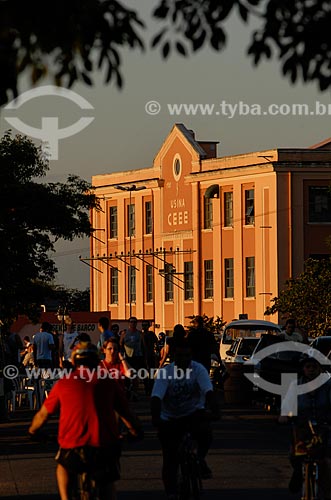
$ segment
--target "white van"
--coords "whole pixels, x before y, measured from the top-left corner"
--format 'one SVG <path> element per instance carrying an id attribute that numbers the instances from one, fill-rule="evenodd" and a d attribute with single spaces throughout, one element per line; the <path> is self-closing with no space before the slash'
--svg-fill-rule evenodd
<path id="1" fill-rule="evenodd" d="M 282 332 L 282 327 L 279 325 L 268 321 L 262 320 L 251 320 L 245 319 L 243 320 L 235 320 L 227 324 L 224 328 L 223 332 L 221 336 L 220 344 L 220 348 L 219 352 L 222 360 L 226 359 L 226 351 L 228 351 L 234 340 L 239 337 L 253 337 L 260 338 L 262 334 L 278 334 Z"/>

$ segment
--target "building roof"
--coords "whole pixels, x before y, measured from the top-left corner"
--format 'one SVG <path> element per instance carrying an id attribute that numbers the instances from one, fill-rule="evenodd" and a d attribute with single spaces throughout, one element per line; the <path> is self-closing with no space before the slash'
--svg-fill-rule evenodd
<path id="1" fill-rule="evenodd" d="M 297 148 L 275 148 L 267 150 L 257 151 L 225 156 L 209 156 L 207 150 L 201 146 L 205 144 L 212 144 L 216 145 L 218 141 L 196 141 L 194 131 L 189 129 L 182 123 L 175 123 L 154 158 L 153 165 L 149 167 L 114 172 L 107 174 L 99 174 L 92 177 L 94 186 L 98 188 L 107 186 L 111 187 L 118 184 L 118 174 L 121 173 L 121 184 L 140 183 L 157 183 L 162 177 L 162 159 L 169 149 L 176 137 L 181 136 L 192 154 L 192 174 L 201 175 L 233 169 L 252 167 L 264 167 L 279 168 L 288 167 L 301 168 L 307 165 L 320 168 L 323 163 L 325 168 L 330 168 L 331 160 L 331 137 L 309 147 Z"/>
<path id="2" fill-rule="evenodd" d="M 191 145 L 202 158 L 206 157 L 206 153 L 205 151 L 195 139 L 195 135 L 193 130 L 190 130 L 186 128 L 184 124 L 180 123 L 175 123 L 174 127 L 178 128 Z M 215 142 L 213 141 L 203 141 L 206 142 Z"/>
<path id="3" fill-rule="evenodd" d="M 320 142 L 309 147 L 308 149 L 326 149 L 331 150 L 331 138 L 328 138 Z"/>

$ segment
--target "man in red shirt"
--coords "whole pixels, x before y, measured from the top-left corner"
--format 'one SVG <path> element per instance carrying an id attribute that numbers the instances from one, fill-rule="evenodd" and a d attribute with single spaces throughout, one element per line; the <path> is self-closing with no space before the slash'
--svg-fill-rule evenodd
<path id="1" fill-rule="evenodd" d="M 111 378 L 104 378 L 97 369 L 99 361 L 97 348 L 89 343 L 81 343 L 74 352 L 72 358 L 75 369 L 56 383 L 38 413 L 34 416 L 29 431 L 31 436 L 35 435 L 40 427 L 45 423 L 50 415 L 60 412 L 58 438 L 60 448 L 56 456 L 57 466 L 57 479 L 61 500 L 69 500 L 69 480 L 81 469 L 83 462 L 87 460 L 89 472 L 95 470 L 100 476 L 100 470 L 104 471 L 102 484 L 105 494 L 105 498 L 115 498 L 115 490 L 114 483 L 119 477 L 118 465 L 119 460 L 118 427 L 115 411 L 119 414 L 127 426 L 131 434 L 136 435 L 140 433 L 140 425 L 136 418 L 129 409 L 127 402 L 119 385 Z"/>

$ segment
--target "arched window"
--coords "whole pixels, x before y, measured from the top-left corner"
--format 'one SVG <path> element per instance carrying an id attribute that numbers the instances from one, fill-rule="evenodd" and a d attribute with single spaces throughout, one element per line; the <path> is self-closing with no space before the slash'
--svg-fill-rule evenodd
<path id="1" fill-rule="evenodd" d="M 213 185 L 208 187 L 204 195 L 204 229 L 212 229 L 213 225 L 213 208 L 212 199 L 216 197 L 217 198 L 219 198 L 219 186 L 217 185 Z"/>

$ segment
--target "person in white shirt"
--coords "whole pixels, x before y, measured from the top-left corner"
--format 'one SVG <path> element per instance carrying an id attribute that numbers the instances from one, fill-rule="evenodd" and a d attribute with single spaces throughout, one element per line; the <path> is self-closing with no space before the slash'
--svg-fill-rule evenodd
<path id="1" fill-rule="evenodd" d="M 72 347 L 76 338 L 78 337 L 79 333 L 76 331 L 74 323 L 71 322 L 67 324 L 67 328 L 65 332 L 61 335 L 59 345 L 60 360 L 60 364 L 61 368 L 69 368 L 72 366 L 70 361 L 72 352 Z"/>
<path id="2" fill-rule="evenodd" d="M 182 436 L 189 430 L 197 443 L 198 447 L 197 451 L 200 464 L 201 474 L 203 478 L 211 477 L 211 471 L 204 460 L 212 441 L 212 434 L 209 420 L 205 418 L 206 406 L 210 408 L 215 419 L 219 418 L 219 410 L 215 395 L 207 370 L 203 365 L 192 360 L 192 353 L 186 339 L 182 339 L 175 347 L 174 362 L 160 369 L 156 376 L 151 397 L 151 408 L 153 425 L 157 426 L 163 453 L 163 460 L 162 477 L 168 499 L 176 498 L 177 490 L 178 449 L 180 445 Z"/>
<path id="3" fill-rule="evenodd" d="M 291 318 L 286 321 L 285 328 L 279 335 L 281 337 L 285 339 L 285 340 L 297 342 L 304 342 L 304 338 L 300 332 L 295 331 L 296 325 L 295 320 Z"/>

